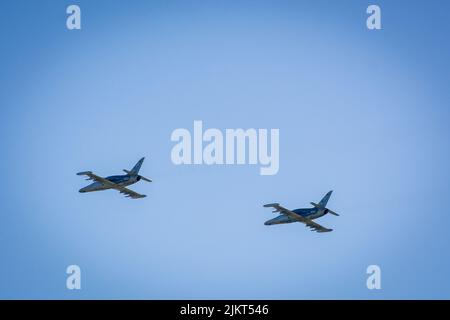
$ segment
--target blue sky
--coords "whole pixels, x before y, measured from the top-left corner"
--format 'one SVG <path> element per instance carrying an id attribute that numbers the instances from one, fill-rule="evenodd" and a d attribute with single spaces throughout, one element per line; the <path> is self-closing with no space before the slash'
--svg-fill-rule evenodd
<path id="1" fill-rule="evenodd" d="M 448 235 L 450 212 L 446 205 L 449 192 L 449 84 L 448 1 L 399 1 L 155 1 L 0 1 L 0 33 L 3 45 L 0 54 L 0 141 L 3 184 L 0 188 L 0 298 L 127 299 L 311 299 L 450 298 Z M 172 130 L 193 127 L 193 120 L 202 120 L 205 128 L 280 128 L 280 170 L 276 176 L 261 176 L 257 166 L 175 166 L 170 160 Z M 261 205 L 276 201 L 291 209 L 317 202 L 328 190 L 335 190 L 328 206 L 342 216 L 326 216 L 316 221 L 335 230 L 327 234 L 313 233 L 301 225 L 263 226 L 274 215 Z M 87 194 L 77 193 L 86 183 L 75 172 L 90 170 L 104 176 L 130 169 L 141 156 L 147 157 L 140 172 L 154 180 L 152 184 L 141 182 L 131 188 L 148 196 L 142 200 L 130 200 L 113 191 Z M 382 31 L 369 31 L 366 27 L 366 7 L 373 3 L 382 7 Z M 78 264 L 82 271 L 82 290 L 72 291 L 65 289 L 67 265 Z M 82 30 L 67 31 L 65 7 L 78 3 L 82 12 Z M 382 269 L 382 290 L 366 289 L 366 268 L 375 263 Z"/>

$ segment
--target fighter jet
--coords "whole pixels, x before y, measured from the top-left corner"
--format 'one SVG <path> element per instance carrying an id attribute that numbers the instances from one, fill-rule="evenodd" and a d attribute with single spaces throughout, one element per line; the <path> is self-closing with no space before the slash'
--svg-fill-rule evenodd
<path id="1" fill-rule="evenodd" d="M 266 225 L 282 224 L 296 222 L 302 222 L 313 231 L 319 232 L 319 233 L 332 231 L 334 229 L 328 229 L 312 221 L 312 220 L 323 216 L 328 213 L 336 216 L 340 216 L 337 213 L 325 207 L 333 191 L 329 191 L 322 199 L 318 204 L 311 202 L 312 208 L 306 208 L 291 210 L 289 210 L 281 206 L 277 203 L 267 204 L 263 207 L 271 207 L 275 209 L 273 212 L 277 212 L 282 213 L 274 219 L 269 220 L 264 223 Z"/>
<path id="2" fill-rule="evenodd" d="M 151 182 L 153 181 L 138 174 L 142 164 L 145 158 L 143 156 L 130 171 L 125 169 L 122 171 L 126 172 L 126 175 L 119 175 L 111 176 L 103 178 L 94 174 L 90 171 L 80 172 L 76 175 L 85 175 L 89 177 L 85 180 L 94 180 L 95 182 L 79 190 L 80 193 L 82 193 L 112 189 L 118 190 L 120 193 L 124 194 L 128 197 L 135 199 L 142 198 L 146 197 L 146 195 L 142 195 L 131 190 L 125 187 L 135 183 L 141 180 Z"/>

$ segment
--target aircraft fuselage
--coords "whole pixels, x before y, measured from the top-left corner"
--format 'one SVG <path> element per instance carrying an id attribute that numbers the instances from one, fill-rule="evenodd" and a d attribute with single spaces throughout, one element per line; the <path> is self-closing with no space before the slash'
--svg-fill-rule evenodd
<path id="1" fill-rule="evenodd" d="M 111 176 L 104 178 L 118 185 L 125 187 L 135 183 L 139 181 L 140 177 L 139 176 L 123 175 L 114 175 L 116 176 Z M 110 189 L 110 187 L 99 182 L 95 182 L 79 190 L 79 192 L 83 193 L 103 190 Z"/>
<path id="2" fill-rule="evenodd" d="M 309 208 L 299 208 L 301 209 L 296 209 L 291 211 L 303 217 L 313 220 L 323 216 L 327 213 L 327 209 Z M 265 222 L 265 225 L 269 225 L 280 224 L 288 223 L 297 222 L 297 220 L 295 220 L 286 215 L 280 215 L 276 217 Z"/>

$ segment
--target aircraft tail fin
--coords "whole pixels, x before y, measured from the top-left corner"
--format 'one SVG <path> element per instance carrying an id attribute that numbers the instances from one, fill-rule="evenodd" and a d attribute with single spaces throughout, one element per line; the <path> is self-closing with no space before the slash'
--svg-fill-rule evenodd
<path id="1" fill-rule="evenodd" d="M 319 206 L 324 207 L 326 207 L 328 201 L 331 196 L 331 195 L 333 191 L 332 190 L 330 191 L 323 197 L 319 203 Z"/>
<path id="2" fill-rule="evenodd" d="M 136 175 L 138 174 L 144 160 L 146 158 L 144 157 L 140 159 L 131 170 L 129 174 Z"/>
<path id="3" fill-rule="evenodd" d="M 326 207 L 328 201 L 332 193 L 332 191 L 329 191 L 322 199 L 319 203 L 320 204 L 317 204 L 313 202 L 310 204 L 319 209 L 325 209 L 325 214 L 328 213 L 332 214 L 336 216 L 340 216 L 337 213 L 327 208 Z"/>

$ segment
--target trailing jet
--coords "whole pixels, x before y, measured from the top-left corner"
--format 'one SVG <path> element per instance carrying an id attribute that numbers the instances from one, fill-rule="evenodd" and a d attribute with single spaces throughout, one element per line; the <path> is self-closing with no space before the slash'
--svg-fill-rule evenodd
<path id="1" fill-rule="evenodd" d="M 329 191 L 322 199 L 318 204 L 311 202 L 312 208 L 305 208 L 301 209 L 289 210 L 281 206 L 277 203 L 267 204 L 263 207 L 271 207 L 275 209 L 273 212 L 277 212 L 282 213 L 277 217 L 272 219 L 265 222 L 265 225 L 284 224 L 286 223 L 299 222 L 306 224 L 306 226 L 310 227 L 312 231 L 316 231 L 320 233 L 325 232 L 329 232 L 334 229 L 328 229 L 312 221 L 312 220 L 323 216 L 328 213 L 339 216 L 337 213 L 325 207 L 333 191 Z"/>
<path id="2" fill-rule="evenodd" d="M 142 198 L 146 197 L 146 195 L 142 195 L 131 190 L 125 187 L 135 183 L 141 180 L 152 182 L 152 180 L 146 178 L 138 174 L 142 164 L 145 158 L 141 158 L 136 164 L 130 171 L 125 169 L 122 171 L 126 172 L 126 175 L 121 175 L 111 176 L 103 178 L 94 174 L 90 171 L 80 172 L 76 175 L 85 175 L 89 177 L 85 180 L 94 180 L 95 182 L 79 190 L 80 193 L 82 193 L 112 189 L 118 190 L 120 193 L 124 194 L 128 197 L 135 199 Z"/>

